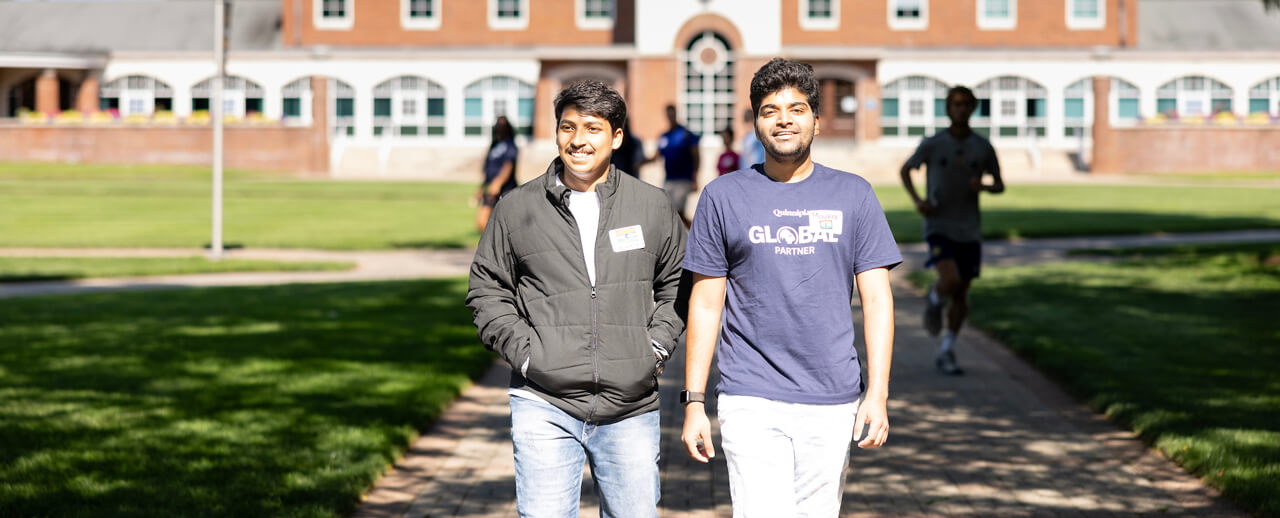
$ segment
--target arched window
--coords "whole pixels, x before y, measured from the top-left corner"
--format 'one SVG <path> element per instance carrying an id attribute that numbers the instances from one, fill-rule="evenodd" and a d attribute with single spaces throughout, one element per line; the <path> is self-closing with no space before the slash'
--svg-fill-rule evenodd
<path id="1" fill-rule="evenodd" d="M 509 76 L 493 76 L 473 82 L 464 89 L 464 135 L 488 137 L 496 117 L 505 115 L 514 127 L 517 134 L 532 136 L 534 108 L 534 89 L 533 85 Z"/>
<path id="2" fill-rule="evenodd" d="M 1209 116 L 1219 112 L 1232 110 L 1232 89 L 1222 82 L 1202 76 L 1187 76 L 1170 81 L 1157 89 L 1157 112 L 1173 117 L 1190 116 Z"/>
<path id="3" fill-rule="evenodd" d="M 1110 89 L 1110 113 L 1112 124 L 1134 124 L 1141 119 L 1139 104 L 1140 91 L 1135 85 L 1119 78 L 1112 78 Z"/>
<path id="4" fill-rule="evenodd" d="M 1035 136 L 1042 137 L 1046 135 L 1046 105 L 1047 89 L 1042 85 L 1032 80 L 1016 76 L 1002 76 L 982 82 L 973 89 L 979 104 L 970 124 L 976 132 L 1001 138 L 1014 138 Z"/>
<path id="5" fill-rule="evenodd" d="M 410 76 L 401 76 L 382 82 L 374 88 L 374 136 L 394 135 L 405 137 L 414 137 L 418 136 L 439 137 L 445 135 L 445 91 L 442 86 L 425 78 Z"/>
<path id="6" fill-rule="evenodd" d="M 303 77 L 289 83 L 282 89 L 282 109 L 281 120 L 288 121 L 298 121 L 304 123 L 309 123 L 311 119 L 310 107 L 312 96 L 310 77 Z"/>
<path id="7" fill-rule="evenodd" d="M 734 55 L 726 39 L 715 32 L 703 32 L 692 40 L 683 56 L 684 70 L 684 103 L 686 126 L 691 132 L 700 135 L 713 134 L 732 124 L 734 109 Z"/>
<path id="8" fill-rule="evenodd" d="M 355 126 L 355 105 L 354 101 L 355 91 L 348 83 L 335 79 L 328 79 L 328 89 L 330 98 L 328 102 L 329 109 L 331 114 L 330 123 L 333 135 L 354 136 Z"/>
<path id="9" fill-rule="evenodd" d="M 1252 87 L 1249 91 L 1249 114 L 1262 113 L 1268 114 L 1273 117 L 1280 117 L 1280 76 L 1266 80 Z"/>
<path id="10" fill-rule="evenodd" d="M 172 111 L 173 90 L 167 83 L 150 77 L 139 75 L 131 75 L 118 78 L 101 86 L 99 90 L 100 110 L 112 112 L 121 116 L 139 115 L 149 116 L 158 111 Z"/>
<path id="11" fill-rule="evenodd" d="M 909 76 L 894 81 L 883 86 L 881 91 L 882 101 L 881 117 L 882 135 L 887 136 L 906 136 L 917 137 L 926 135 L 931 131 L 940 131 L 950 125 L 946 113 L 945 100 L 948 86 L 940 81 L 929 77 L 919 76 Z"/>
<path id="12" fill-rule="evenodd" d="M 238 76 L 225 76 L 223 84 L 223 115 L 238 118 L 242 118 L 251 113 L 263 113 L 263 104 L 264 90 L 259 84 Z M 192 89 L 192 111 L 209 110 L 213 87 L 213 77 L 196 84 Z"/>

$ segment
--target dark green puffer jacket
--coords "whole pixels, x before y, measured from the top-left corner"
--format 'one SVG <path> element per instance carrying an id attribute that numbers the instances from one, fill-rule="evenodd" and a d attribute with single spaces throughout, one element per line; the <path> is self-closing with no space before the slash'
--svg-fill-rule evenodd
<path id="1" fill-rule="evenodd" d="M 673 308 L 679 285 L 687 231 L 662 190 L 612 168 L 596 190 L 600 199 L 600 220 L 595 249 L 596 286 L 589 279 L 576 223 L 568 207 L 569 189 L 555 181 L 564 164 L 557 157 L 542 176 L 515 189 L 500 200 L 481 239 L 471 267 L 467 301 L 483 344 L 513 366 L 511 386 L 527 389 L 580 420 L 605 424 L 658 409 L 657 367 L 653 342 L 672 353 L 685 324 Z M 634 238 L 618 230 L 638 226 L 644 247 Z M 527 379 L 519 369 L 528 360 Z"/>

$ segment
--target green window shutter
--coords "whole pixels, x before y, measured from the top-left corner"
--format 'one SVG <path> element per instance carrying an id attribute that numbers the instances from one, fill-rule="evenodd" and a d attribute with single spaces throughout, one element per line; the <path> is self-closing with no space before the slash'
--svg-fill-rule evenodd
<path id="1" fill-rule="evenodd" d="M 301 117 L 301 98 L 283 98 L 283 115 L 286 117 Z"/>
<path id="2" fill-rule="evenodd" d="M 337 116 L 342 117 L 349 117 L 354 116 L 354 99 L 350 98 L 338 98 L 336 101 L 335 111 Z"/>
<path id="3" fill-rule="evenodd" d="M 1168 98 L 1159 98 L 1157 101 L 1157 113 L 1165 113 L 1165 114 L 1176 111 L 1176 99 Z"/>
<path id="4" fill-rule="evenodd" d="M 894 98 L 887 98 L 882 101 L 883 106 L 882 111 L 882 116 L 889 117 L 897 117 L 899 112 L 898 109 L 898 99 Z"/>
<path id="5" fill-rule="evenodd" d="M 1084 118 L 1084 100 L 1080 98 L 1069 98 L 1065 100 L 1064 107 L 1064 113 L 1066 117 L 1075 118 Z"/>
<path id="6" fill-rule="evenodd" d="M 1118 117 L 1128 119 L 1140 119 L 1138 99 L 1118 99 Z"/>
<path id="7" fill-rule="evenodd" d="M 934 113 L 935 117 L 947 117 L 946 106 L 946 99 L 934 99 Z"/>
<path id="8" fill-rule="evenodd" d="M 445 116 L 445 100 L 440 98 L 429 98 L 427 101 L 427 115 L 431 117 Z"/>
<path id="9" fill-rule="evenodd" d="M 374 117 L 391 117 L 391 98 L 374 98 Z"/>

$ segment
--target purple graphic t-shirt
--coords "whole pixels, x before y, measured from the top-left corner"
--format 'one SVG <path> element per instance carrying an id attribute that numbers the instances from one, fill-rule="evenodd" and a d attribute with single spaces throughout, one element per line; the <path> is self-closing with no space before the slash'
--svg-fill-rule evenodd
<path id="1" fill-rule="evenodd" d="M 798 183 L 773 182 L 758 166 L 721 176 L 707 185 L 701 196 L 689 236 L 683 268 L 705 275 L 727 277 L 726 321 L 717 358 L 721 377 L 717 390 L 724 394 L 761 397 L 778 401 L 811 404 L 840 404 L 855 401 L 862 393 L 861 373 L 854 346 L 855 334 L 850 306 L 856 274 L 874 268 L 895 266 L 903 261 L 882 209 L 869 183 L 860 177 L 815 164 L 813 174 Z"/>

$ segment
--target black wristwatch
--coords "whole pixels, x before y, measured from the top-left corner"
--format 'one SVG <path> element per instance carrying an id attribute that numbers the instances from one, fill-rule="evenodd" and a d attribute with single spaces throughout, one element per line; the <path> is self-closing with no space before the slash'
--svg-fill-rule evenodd
<path id="1" fill-rule="evenodd" d="M 698 402 L 705 403 L 705 393 L 701 392 L 694 392 L 686 390 L 682 390 L 679 395 L 679 403 L 683 405 L 693 402 Z"/>

